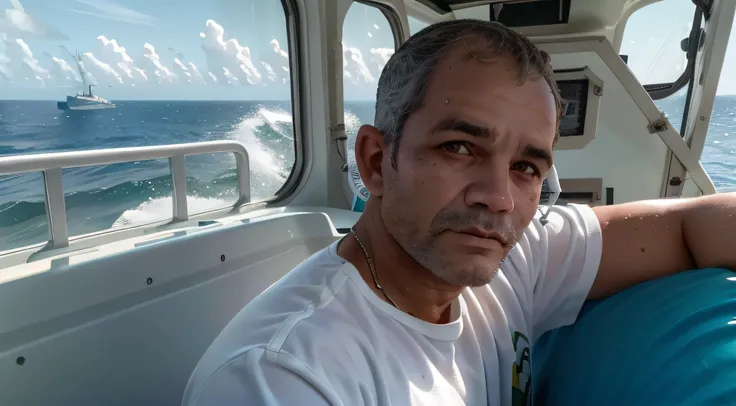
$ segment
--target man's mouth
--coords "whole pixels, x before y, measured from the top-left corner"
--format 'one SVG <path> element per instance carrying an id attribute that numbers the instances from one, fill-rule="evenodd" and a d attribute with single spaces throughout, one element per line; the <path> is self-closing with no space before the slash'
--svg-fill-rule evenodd
<path id="1" fill-rule="evenodd" d="M 508 241 L 504 238 L 502 234 L 495 231 L 491 231 L 485 230 L 479 227 L 468 227 L 470 228 L 457 229 L 453 229 L 452 231 L 473 236 L 480 238 L 489 239 L 495 240 L 505 247 L 508 245 Z"/>

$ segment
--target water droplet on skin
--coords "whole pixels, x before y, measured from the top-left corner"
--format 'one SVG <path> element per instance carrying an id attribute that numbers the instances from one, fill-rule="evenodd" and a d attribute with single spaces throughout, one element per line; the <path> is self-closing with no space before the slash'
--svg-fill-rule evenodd
<path id="1" fill-rule="evenodd" d="M 445 103 L 446 105 L 449 104 L 449 99 L 445 99 Z"/>

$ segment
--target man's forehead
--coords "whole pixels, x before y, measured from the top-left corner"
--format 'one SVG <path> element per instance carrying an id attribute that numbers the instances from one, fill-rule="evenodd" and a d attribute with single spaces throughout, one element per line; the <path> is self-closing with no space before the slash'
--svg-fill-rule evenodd
<path id="1" fill-rule="evenodd" d="M 478 124 L 488 127 L 495 127 L 499 125 L 519 127 L 522 132 L 548 133 L 550 146 L 554 138 L 557 122 L 557 108 L 551 89 L 544 79 L 538 76 L 530 76 L 522 83 L 519 79 L 518 68 L 515 61 L 510 57 L 502 58 L 494 62 L 479 61 L 465 58 L 456 57 L 444 59 L 430 77 L 422 111 L 426 115 L 425 119 L 435 121 L 447 119 L 448 116 L 459 114 L 470 118 Z"/>
<path id="2" fill-rule="evenodd" d="M 438 91 L 447 89 L 470 88 L 476 90 L 481 86 L 488 87 L 484 90 L 519 88 L 528 82 L 543 82 L 551 97 L 551 90 L 540 74 L 523 74 L 519 62 L 512 56 L 506 53 L 498 55 L 484 55 L 467 49 L 459 45 L 455 45 L 440 58 L 435 68 L 429 76 L 429 91 Z"/>
<path id="3" fill-rule="evenodd" d="M 446 48 L 437 63 L 437 67 L 442 71 L 442 67 L 452 68 L 454 66 L 458 67 L 463 66 L 473 66 L 479 63 L 481 67 L 507 71 L 518 79 L 521 70 L 521 66 L 516 59 L 510 53 L 501 51 L 497 46 L 492 46 L 484 45 L 477 40 L 470 38 L 458 40 Z"/>

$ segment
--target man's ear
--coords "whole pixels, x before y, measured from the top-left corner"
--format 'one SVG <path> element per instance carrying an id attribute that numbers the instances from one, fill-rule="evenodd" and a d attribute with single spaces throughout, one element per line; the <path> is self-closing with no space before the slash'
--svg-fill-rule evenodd
<path id="1" fill-rule="evenodd" d="M 383 192 L 383 183 L 382 162 L 383 158 L 389 154 L 389 146 L 384 144 L 383 135 L 378 129 L 370 125 L 362 125 L 358 131 L 355 146 L 355 157 L 357 166 L 363 182 L 371 196 L 382 196 Z"/>

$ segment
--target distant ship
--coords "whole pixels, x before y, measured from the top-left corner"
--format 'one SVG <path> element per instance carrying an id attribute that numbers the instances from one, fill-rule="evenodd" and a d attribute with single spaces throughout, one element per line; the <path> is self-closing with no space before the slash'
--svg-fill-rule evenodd
<path id="1" fill-rule="evenodd" d="M 77 52 L 76 56 L 72 55 L 74 58 L 77 65 L 84 89 L 75 96 L 67 96 L 66 101 L 64 102 L 57 102 L 58 109 L 63 110 L 94 110 L 115 108 L 116 105 L 101 97 L 92 94 L 92 84 L 87 84 L 87 75 L 80 57 L 79 53 Z M 89 93 L 84 93 L 86 89 Z M 67 49 L 62 46 L 65 51 Z"/>
<path id="2" fill-rule="evenodd" d="M 89 92 L 87 94 L 83 91 L 74 96 L 67 96 L 66 102 L 57 102 L 58 109 L 63 110 L 94 110 L 115 108 L 116 105 L 105 99 L 99 96 L 92 95 L 92 85 L 88 85 Z"/>

